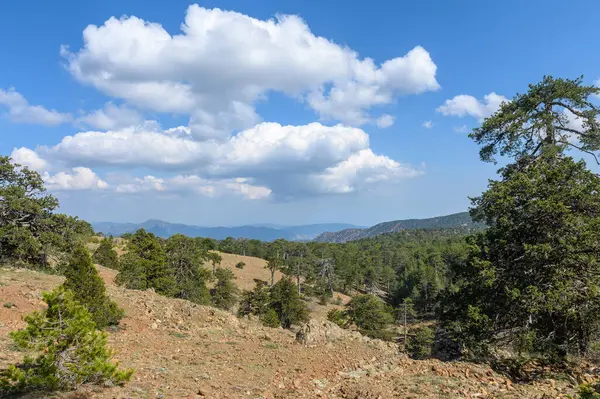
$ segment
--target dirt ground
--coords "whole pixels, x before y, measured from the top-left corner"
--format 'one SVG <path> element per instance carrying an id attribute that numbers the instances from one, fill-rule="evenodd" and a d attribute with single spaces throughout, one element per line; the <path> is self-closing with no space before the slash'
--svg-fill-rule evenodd
<path id="1" fill-rule="evenodd" d="M 108 293 L 126 311 L 121 326 L 109 333 L 109 344 L 116 352 L 115 358 L 122 366 L 136 368 L 132 381 L 123 387 L 85 387 L 75 393 L 63 394 L 62 398 L 300 398 L 366 398 L 559 398 L 573 393 L 573 385 L 566 381 L 548 381 L 526 385 L 514 384 L 484 366 L 465 363 L 444 363 L 434 360 L 420 361 L 408 359 L 395 345 L 365 338 L 354 332 L 345 331 L 323 320 L 328 308 L 312 303 L 314 320 L 303 330 L 310 339 L 302 343 L 297 342 L 295 331 L 263 327 L 253 320 L 239 319 L 229 313 L 181 300 L 165 298 L 150 291 L 127 290 L 114 285 L 114 271 L 100 267 L 100 271 L 107 284 Z M 16 351 L 8 335 L 10 331 L 23 327 L 23 315 L 44 307 L 40 293 L 61 283 L 60 277 L 24 270 L 0 268 L 0 369 L 22 359 L 23 353 Z M 242 287 L 254 277 L 250 272 L 262 270 L 258 259 L 230 255 L 224 261 L 225 266 L 244 260 L 246 267 L 242 270 L 233 268 Z"/>

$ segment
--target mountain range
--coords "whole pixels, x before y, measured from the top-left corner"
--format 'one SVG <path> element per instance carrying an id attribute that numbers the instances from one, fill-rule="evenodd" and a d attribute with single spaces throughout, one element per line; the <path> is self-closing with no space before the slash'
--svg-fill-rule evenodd
<path id="1" fill-rule="evenodd" d="M 368 228 L 350 228 L 334 232 L 325 232 L 317 236 L 313 241 L 340 243 L 362 239 L 376 236 L 380 234 L 391 233 L 405 230 L 420 229 L 460 229 L 466 232 L 470 230 L 483 228 L 485 225 L 473 221 L 467 211 L 450 215 L 424 219 L 417 219 L 399 220 L 380 223 Z"/>
<path id="2" fill-rule="evenodd" d="M 104 222 L 92 223 L 93 229 L 106 235 L 119 236 L 126 233 L 132 233 L 142 228 L 160 237 L 167 238 L 175 234 L 183 234 L 190 237 L 207 237 L 220 240 L 229 237 L 255 239 L 266 241 L 272 241 L 281 238 L 292 241 L 309 241 L 326 231 L 333 232 L 351 228 L 359 228 L 359 226 L 340 223 L 329 223 L 294 226 L 287 226 L 271 224 L 262 224 L 231 227 L 207 227 L 191 225 L 171 223 L 159 220 L 149 220 L 142 223 L 122 223 Z"/>
<path id="3" fill-rule="evenodd" d="M 272 241 L 281 238 L 292 241 L 344 242 L 375 236 L 381 234 L 413 229 L 439 229 L 458 228 L 467 230 L 484 227 L 483 225 L 473 222 L 467 211 L 450 215 L 424 219 L 413 219 L 385 222 L 369 227 L 362 227 L 349 224 L 337 223 L 329 223 L 293 226 L 288 226 L 272 224 L 260 224 L 231 227 L 206 227 L 191 225 L 171 223 L 159 220 L 151 220 L 141 223 L 122 223 L 104 222 L 92 223 L 93 229 L 106 235 L 119 236 L 126 233 L 132 233 L 142 228 L 160 237 L 167 238 L 175 234 L 183 234 L 190 237 L 207 237 L 220 240 L 230 237 L 239 238 L 257 239 L 263 241 Z"/>

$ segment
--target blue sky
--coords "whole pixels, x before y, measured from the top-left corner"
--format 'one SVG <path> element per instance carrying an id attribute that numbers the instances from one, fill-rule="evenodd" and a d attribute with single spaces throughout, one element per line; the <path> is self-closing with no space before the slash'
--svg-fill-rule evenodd
<path id="1" fill-rule="evenodd" d="M 0 18 L 0 53 L 0 153 L 38 170 L 61 202 L 61 210 L 92 221 L 140 221 L 151 218 L 205 225 L 236 225 L 250 223 L 296 224 L 338 221 L 366 225 L 393 219 L 433 216 L 466 210 L 469 196 L 479 195 L 499 166 L 480 163 L 477 150 L 467 133 L 500 104 L 547 74 L 572 78 L 583 74 L 589 84 L 600 79 L 599 3 L 595 1 L 545 2 L 419 1 L 389 1 L 349 2 L 265 1 L 206 1 L 195 4 L 181 1 L 107 1 L 99 2 L 10 2 L 1 7 Z"/>

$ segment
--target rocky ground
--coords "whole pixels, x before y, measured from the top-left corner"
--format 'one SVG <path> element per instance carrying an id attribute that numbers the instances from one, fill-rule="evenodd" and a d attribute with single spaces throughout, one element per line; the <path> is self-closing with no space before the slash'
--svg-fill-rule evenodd
<path id="1" fill-rule="evenodd" d="M 132 381 L 124 387 L 86 387 L 75 393 L 65 394 L 61 398 L 351 398 L 555 398 L 573 394 L 574 383 L 550 380 L 531 384 L 515 384 L 484 366 L 465 363 L 444 363 L 434 360 L 420 361 L 408 359 L 395 345 L 362 337 L 357 333 L 343 330 L 323 319 L 327 308 L 315 309 L 313 321 L 302 328 L 301 343 L 296 340 L 296 331 L 267 328 L 252 320 L 241 320 L 229 313 L 179 300 L 162 297 L 152 292 L 127 290 L 113 285 L 114 270 L 99 268 L 107 284 L 108 293 L 127 312 L 120 327 L 110 331 L 109 345 L 116 351 L 115 358 L 125 367 L 133 367 L 136 371 Z M 0 369 L 21 359 L 23 354 L 15 350 L 7 333 L 24 325 L 23 315 L 43 307 L 41 292 L 52 288 L 61 282 L 60 277 L 30 271 L 4 268 L 0 270 Z"/>

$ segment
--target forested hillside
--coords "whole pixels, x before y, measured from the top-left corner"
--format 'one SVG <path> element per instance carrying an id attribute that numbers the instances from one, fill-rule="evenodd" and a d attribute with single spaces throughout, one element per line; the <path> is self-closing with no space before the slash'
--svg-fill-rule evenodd
<path id="1" fill-rule="evenodd" d="M 399 220 L 380 223 L 371 227 L 362 229 L 356 228 L 346 229 L 336 232 L 326 232 L 319 235 L 314 240 L 318 242 L 335 242 L 340 243 L 362 239 L 376 236 L 380 234 L 391 233 L 404 230 L 425 229 L 454 229 L 458 232 L 468 233 L 484 227 L 483 223 L 474 222 L 468 212 L 463 212 L 450 215 L 424 219 L 417 219 Z"/>

